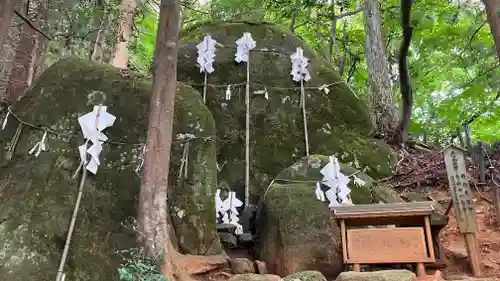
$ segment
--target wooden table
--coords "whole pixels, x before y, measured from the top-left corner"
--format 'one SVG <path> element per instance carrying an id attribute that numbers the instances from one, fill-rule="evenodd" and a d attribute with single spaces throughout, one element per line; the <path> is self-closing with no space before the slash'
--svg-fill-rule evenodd
<path id="1" fill-rule="evenodd" d="M 435 257 L 430 227 L 430 215 L 436 210 L 431 202 L 414 202 L 412 203 L 378 204 L 333 207 L 334 216 L 340 223 L 342 238 L 343 256 L 344 264 L 353 264 L 353 270 L 360 272 L 360 264 L 394 264 L 417 263 L 417 276 L 425 276 L 425 268 L 424 263 L 435 263 Z M 394 226 L 387 228 L 365 228 L 369 226 L 381 226 L 383 225 Z"/>

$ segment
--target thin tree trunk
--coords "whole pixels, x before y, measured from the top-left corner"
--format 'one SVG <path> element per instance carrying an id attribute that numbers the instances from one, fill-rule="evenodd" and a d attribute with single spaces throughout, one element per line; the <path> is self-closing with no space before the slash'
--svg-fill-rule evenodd
<path id="1" fill-rule="evenodd" d="M 168 177 L 173 128 L 174 107 L 177 77 L 177 60 L 180 25 L 179 19 L 180 15 L 180 0 L 161 0 L 160 7 L 160 15 L 155 52 L 153 62 L 153 89 L 150 104 L 149 124 L 144 161 L 144 169 L 139 197 L 138 220 L 139 242 L 147 256 L 152 257 L 163 256 L 161 271 L 169 281 L 195 281 L 190 276 L 210 271 L 227 265 L 228 259 L 225 254 L 214 256 L 202 256 L 182 255 L 175 249 L 169 236 L 168 227 L 168 214 L 167 199 Z"/>
<path id="2" fill-rule="evenodd" d="M 16 0 L 0 0 L 0 50 L 1 50 L 5 41 L 8 36 L 8 32 L 12 21 Z"/>
<path id="3" fill-rule="evenodd" d="M 500 58 L 500 19 L 499 15 L 500 7 L 500 0 L 482 0 L 485 6 L 487 15 L 487 19 L 490 26 L 492 36 L 495 43 L 496 50 L 498 58 Z"/>
<path id="4" fill-rule="evenodd" d="M 160 6 L 160 14 L 156 45 L 153 63 L 153 88 L 150 105 L 149 123 L 144 162 L 144 168 L 139 199 L 139 211 L 138 215 L 139 231 L 139 242 L 143 247 L 146 255 L 151 257 L 163 256 L 162 273 L 171 281 L 189 278 L 184 270 L 177 263 L 179 254 L 174 248 L 170 239 L 167 224 L 167 198 L 168 176 L 172 138 L 173 123 L 177 76 L 177 58 L 180 27 L 179 21 L 180 13 L 180 0 L 162 0 Z"/>
<path id="5" fill-rule="evenodd" d="M 103 57 L 103 45 L 105 37 L 105 32 L 107 24 L 107 15 L 105 10 L 104 1 L 98 1 L 96 6 L 97 12 L 94 18 L 94 26 L 95 30 L 93 34 L 90 46 L 89 59 L 96 62 L 101 62 Z"/>
<path id="6" fill-rule="evenodd" d="M 365 34 L 365 56 L 367 61 L 369 82 L 371 93 L 371 104 L 378 132 L 385 133 L 392 131 L 398 125 L 398 113 L 393 101 L 390 79 L 388 62 L 385 50 L 383 37 L 381 27 L 381 19 L 379 6 L 377 0 L 365 0 L 364 10 Z"/>
<path id="7" fill-rule="evenodd" d="M 120 7 L 121 14 L 119 24 L 119 36 L 118 41 L 114 47 L 113 53 L 110 62 L 113 66 L 120 68 L 127 68 L 128 61 L 129 57 L 128 49 L 128 45 L 132 38 L 133 34 L 134 19 L 136 12 L 137 4 L 136 0 L 121 0 Z M 180 14 L 176 17 L 180 19 Z"/>
<path id="8" fill-rule="evenodd" d="M 45 49 L 45 41 L 28 23 L 23 23 L 21 27 L 20 41 L 16 50 L 16 54 L 14 59 L 14 63 L 5 92 L 5 96 L 8 102 L 14 102 L 21 98 L 25 91 L 31 84 L 35 76 L 35 69 L 39 69 L 39 67 L 35 67 L 41 63 L 39 58 L 43 53 Z M 37 7 L 27 7 L 27 9 L 33 8 L 38 15 L 36 22 L 32 22 L 32 24 L 37 24 L 44 18 L 45 10 L 41 2 L 32 1 L 31 4 Z M 28 9 L 26 12 L 26 17 L 28 14 Z"/>

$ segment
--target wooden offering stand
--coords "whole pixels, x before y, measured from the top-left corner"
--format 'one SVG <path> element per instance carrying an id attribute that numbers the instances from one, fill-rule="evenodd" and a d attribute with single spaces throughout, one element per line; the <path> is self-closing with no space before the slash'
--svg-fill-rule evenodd
<path id="1" fill-rule="evenodd" d="M 436 210 L 431 202 L 414 202 L 412 203 L 376 204 L 349 206 L 341 206 L 332 208 L 335 217 L 340 223 L 342 238 L 343 256 L 344 264 L 353 264 L 353 270 L 359 272 L 361 264 L 394 264 L 417 263 L 417 276 L 422 277 L 426 276 L 424 263 L 435 263 L 435 256 L 430 227 L 430 215 Z M 366 228 L 366 226 L 382 226 L 396 225 L 396 227 L 382 228 Z M 404 225 L 412 225 L 412 227 L 404 227 Z"/>

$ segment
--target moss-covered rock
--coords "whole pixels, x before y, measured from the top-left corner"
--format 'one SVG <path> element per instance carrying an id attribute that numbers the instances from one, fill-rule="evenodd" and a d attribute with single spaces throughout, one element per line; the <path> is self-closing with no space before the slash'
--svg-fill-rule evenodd
<path id="1" fill-rule="evenodd" d="M 334 277 L 344 269 L 342 257 L 342 251 L 340 231 L 336 221 L 332 218 L 332 213 L 327 206 L 327 202 L 321 202 L 317 200 L 314 191 L 317 181 L 323 179 L 320 170 L 328 163 L 328 157 L 317 155 L 302 158 L 303 159 L 278 174 L 273 183 L 269 186 L 257 218 L 258 235 L 255 249 L 259 259 L 266 262 L 271 273 L 284 276 L 305 270 L 316 270 L 328 277 Z M 351 197 L 354 204 L 372 204 L 372 187 L 373 179 L 364 173 L 356 170 L 348 165 L 341 163 L 341 172 L 348 176 L 355 175 L 366 183 L 362 186 L 354 186 L 351 180 Z M 374 197 L 393 203 L 393 198 L 384 196 L 391 193 L 382 189 L 373 189 Z"/>
<path id="2" fill-rule="evenodd" d="M 312 78 L 306 85 L 309 137 L 311 153 L 330 155 L 336 154 L 340 160 L 364 171 L 375 178 L 384 177 L 390 174 L 392 159 L 389 147 L 370 137 L 374 129 L 367 105 L 354 94 L 337 73 L 322 59 L 311 51 L 299 38 L 275 24 L 235 22 L 231 23 L 205 24 L 183 32 L 182 40 L 184 45 L 179 54 L 178 75 L 180 81 L 197 84 L 197 89 L 202 90 L 203 77 L 196 64 L 196 46 L 208 32 L 224 47 L 217 48 L 214 66 L 215 72 L 208 75 L 208 83 L 223 86 L 209 86 L 207 92 L 207 105 L 216 119 L 218 142 L 218 163 L 226 163 L 219 174 L 219 182 L 225 181 L 234 188 L 242 188 L 244 181 L 245 121 L 245 106 L 244 102 L 246 73 L 246 65 L 234 62 L 235 42 L 245 32 L 250 32 L 258 45 L 250 57 L 251 103 L 251 202 L 256 203 L 271 179 L 281 171 L 305 155 L 303 124 L 299 100 L 300 91 L 297 84 L 292 81 L 290 73 L 291 69 L 290 56 L 299 47 L 303 48 L 306 56 L 310 59 L 310 70 Z M 225 100 L 226 85 L 233 84 L 231 100 Z M 253 93 L 264 89 L 268 90 L 268 100 L 261 94 Z M 318 88 L 324 84 L 329 85 L 330 92 L 326 93 Z"/>
<path id="3" fill-rule="evenodd" d="M 7 151 L 12 145 L 11 140 L 19 123 L 11 115 L 6 129 L 0 134 L 1 154 L 4 165 L 0 171 L 0 274 L 2 281 L 37 281 L 54 279 L 63 248 L 77 193 L 79 180 L 71 178 L 80 162 L 76 146 L 84 143 L 76 118 L 92 110 L 92 106 L 104 97 L 108 111 L 118 118 L 113 127 L 106 129 L 105 133 L 113 143 L 105 143 L 101 158 L 102 163 L 96 176 L 90 175 L 87 179 L 66 266 L 67 280 L 117 280 L 117 268 L 121 259 L 114 251 L 135 246 L 135 233 L 122 224 L 130 218 L 136 217 L 141 172 L 136 172 L 142 149 L 140 144 L 145 142 L 148 120 L 148 110 L 151 88 L 151 80 L 135 76 L 131 73 L 120 72 L 112 67 L 71 59 L 60 61 L 44 72 L 22 100 L 15 104 L 13 110 L 20 119 L 40 127 L 36 129 L 29 126 L 24 126 L 11 160 L 6 162 Z M 215 136 L 215 127 L 213 118 L 201 100 L 199 92 L 188 86 L 179 83 L 175 108 L 174 139 L 179 139 L 184 133 L 198 137 L 190 142 L 188 177 L 184 180 L 177 180 L 179 165 L 184 143 L 176 142 L 172 145 L 169 202 L 179 247 L 183 251 L 194 254 L 213 254 L 221 251 L 220 243 L 215 228 L 215 213 L 213 191 L 216 185 L 216 167 L 215 142 L 211 141 Z M 44 128 L 50 129 L 47 140 L 48 152 L 42 152 L 38 158 L 28 155 L 28 151 L 42 138 Z"/>
<path id="4" fill-rule="evenodd" d="M 303 271 L 285 277 L 284 279 L 283 277 L 283 281 L 326 281 L 327 279 L 320 272 L 316 271 Z"/>
<path id="5" fill-rule="evenodd" d="M 382 271 L 370 272 L 353 272 L 353 271 L 341 273 L 335 281 L 412 281 L 416 280 L 416 276 L 413 272 L 406 270 L 380 270 Z"/>

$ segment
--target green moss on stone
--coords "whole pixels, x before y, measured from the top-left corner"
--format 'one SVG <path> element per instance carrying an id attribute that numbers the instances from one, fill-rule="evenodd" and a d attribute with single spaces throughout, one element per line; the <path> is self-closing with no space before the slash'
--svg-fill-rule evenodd
<path id="1" fill-rule="evenodd" d="M 318 155 L 311 155 L 302 159 L 278 174 L 269 188 L 262 202 L 261 208 L 257 218 L 258 236 L 255 250 L 261 260 L 266 261 L 271 272 L 277 272 L 281 277 L 300 270 L 317 270 L 329 277 L 334 277 L 343 270 L 341 240 L 340 231 L 332 213 L 327 206 L 328 202 L 317 201 L 314 191 L 316 187 L 316 182 L 322 180 L 321 170 L 328 162 L 328 156 Z M 354 204 L 372 204 L 372 194 L 371 187 L 374 182 L 371 177 L 347 164 L 340 163 L 340 171 L 348 176 L 354 174 L 365 182 L 365 186 L 354 186 L 352 179 L 349 185 L 351 189 L 351 197 Z M 374 198 L 383 198 L 390 203 L 397 199 L 388 198 L 385 193 L 391 193 L 385 188 L 379 187 L 380 189 L 374 189 Z"/>
<path id="2" fill-rule="evenodd" d="M 316 271 L 308 270 L 309 271 L 304 271 L 293 274 L 284 278 L 283 277 L 283 281 L 326 281 L 327 279 L 320 272 Z"/>
<path id="3" fill-rule="evenodd" d="M 36 158 L 27 153 L 43 135 L 43 131 L 25 126 L 12 160 L 6 164 L 4 154 L 19 123 L 11 118 L 6 129 L 0 135 L 2 147 L 2 159 L 5 165 L 0 171 L 0 275 L 4 281 L 34 281 L 54 279 L 62 250 L 77 193 L 79 179 L 71 179 L 79 163 L 79 158 L 76 148 L 84 143 L 76 118 L 92 110 L 93 103 L 105 96 L 104 104 L 117 118 L 113 127 L 106 129 L 105 133 L 114 144 L 106 143 L 101 156 L 102 163 L 97 175 L 88 177 L 66 266 L 67 280 L 81 281 L 94 280 L 116 280 L 120 258 L 114 251 L 135 246 L 135 233 L 121 224 L 136 216 L 141 172 L 135 172 L 142 149 L 138 144 L 145 142 L 148 120 L 148 109 L 151 90 L 151 80 L 128 73 L 123 74 L 113 67 L 72 59 L 66 59 L 58 62 L 44 72 L 24 98 L 14 106 L 13 111 L 23 120 L 35 125 L 45 125 L 64 134 L 49 133 L 47 141 L 49 149 Z M 215 214 L 213 195 L 216 182 L 215 142 L 198 139 L 191 143 L 190 158 L 194 161 L 188 171 L 188 179 L 178 182 L 177 177 L 182 148 L 179 143 L 173 143 L 169 183 L 171 187 L 169 205 L 172 210 L 185 211 L 183 218 L 172 216 L 180 248 L 190 253 L 197 254 L 220 252 L 221 248 L 215 228 Z M 179 82 L 176 100 L 174 127 L 176 134 L 187 133 L 200 137 L 215 137 L 215 128 L 212 116 L 201 100 L 199 92 Z M 190 220 L 195 215 L 199 220 Z"/>
<path id="4" fill-rule="evenodd" d="M 302 115 L 299 106 L 299 89 L 278 89 L 271 86 L 284 88 L 299 87 L 292 81 L 290 73 L 291 69 L 290 56 L 299 47 L 303 48 L 307 57 L 311 60 L 310 69 L 312 80 L 306 83 L 306 87 L 319 87 L 325 84 L 330 85 L 328 94 L 316 88 L 306 89 L 310 148 L 311 152 L 327 155 L 338 154 L 341 161 L 357 163 L 359 169 L 365 169 L 366 173 L 376 178 L 384 177 L 390 174 L 390 168 L 393 162 L 389 148 L 376 142 L 371 136 L 374 130 L 367 105 L 355 95 L 343 81 L 337 72 L 306 46 L 302 40 L 275 24 L 263 22 L 256 23 L 242 22 L 208 23 L 183 32 L 182 41 L 183 46 L 179 53 L 178 76 L 180 81 L 198 84 L 203 83 L 203 77 L 196 64 L 196 46 L 206 34 L 211 34 L 215 40 L 224 46 L 217 49 L 214 67 L 216 71 L 208 75 L 208 83 L 224 85 L 220 87 L 208 87 L 207 96 L 207 104 L 216 121 L 218 141 L 218 163 L 226 163 L 219 175 L 219 180 L 227 183 L 233 187 L 242 187 L 244 180 L 245 115 L 244 97 L 246 76 L 246 65 L 234 62 L 235 42 L 245 32 L 250 32 L 257 43 L 256 51 L 251 52 L 250 67 L 251 93 L 268 86 L 269 100 L 252 93 L 251 112 L 251 201 L 256 203 L 273 177 L 305 155 Z M 232 87 L 232 99 L 225 101 L 225 85 L 238 84 Z M 196 86 L 199 91 L 202 86 Z"/>

